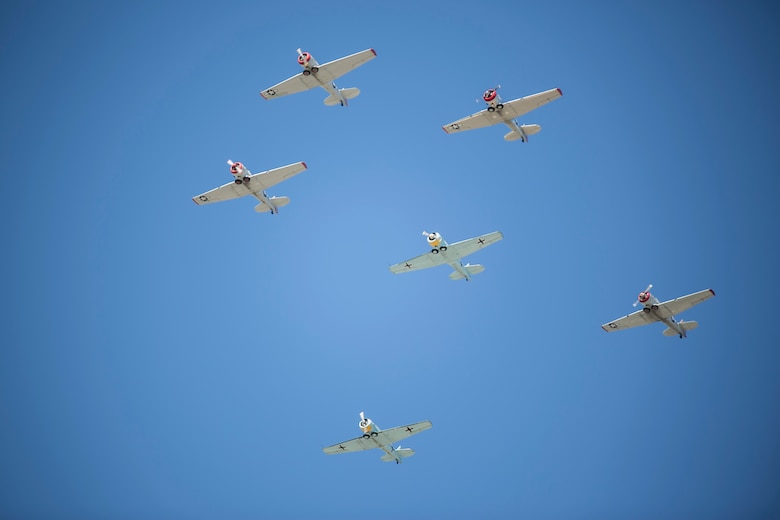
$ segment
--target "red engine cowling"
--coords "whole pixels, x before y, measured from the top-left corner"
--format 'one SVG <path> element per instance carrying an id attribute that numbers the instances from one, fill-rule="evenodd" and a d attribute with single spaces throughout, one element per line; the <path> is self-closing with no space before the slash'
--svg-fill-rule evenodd
<path id="1" fill-rule="evenodd" d="M 298 61 L 299 65 L 304 66 L 304 67 L 308 65 L 312 58 L 310 53 L 306 52 L 301 52 L 298 57 Z"/>
<path id="2" fill-rule="evenodd" d="M 483 98 L 485 102 L 489 103 L 495 101 L 497 97 L 497 90 L 495 89 L 489 89 L 483 94 Z"/>
<path id="3" fill-rule="evenodd" d="M 245 169 L 242 163 L 238 162 L 234 162 L 230 167 L 230 173 L 235 176 L 239 176 L 243 175 Z"/>
<path id="4" fill-rule="evenodd" d="M 643 292 L 640 292 L 638 296 L 638 301 L 643 304 L 650 300 L 651 296 L 651 295 L 648 290 Z"/>

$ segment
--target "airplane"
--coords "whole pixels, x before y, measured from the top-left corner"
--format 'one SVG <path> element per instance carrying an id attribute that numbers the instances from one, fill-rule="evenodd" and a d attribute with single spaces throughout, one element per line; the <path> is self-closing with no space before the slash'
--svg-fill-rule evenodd
<path id="1" fill-rule="evenodd" d="M 675 320 L 674 315 L 684 311 L 716 295 L 712 289 L 708 289 L 667 301 L 661 302 L 648 291 L 654 286 L 650 284 L 645 290 L 639 293 L 638 300 L 632 304 L 636 307 L 637 303 L 641 303 L 643 308 L 617 320 L 602 325 L 602 329 L 608 332 L 625 329 L 657 322 L 662 322 L 668 326 L 663 332 L 664 336 L 671 336 L 678 335 L 681 339 L 687 337 L 687 331 L 697 328 L 699 324 L 695 321 Z"/>
<path id="2" fill-rule="evenodd" d="M 389 267 L 390 271 L 397 274 L 433 267 L 447 263 L 455 270 L 448 276 L 453 280 L 463 279 L 470 281 L 472 275 L 480 273 L 484 270 L 484 266 L 477 264 L 473 265 L 469 264 L 463 265 L 460 259 L 503 238 L 503 234 L 497 231 L 449 245 L 438 232 L 429 233 L 423 230 L 423 235 L 427 237 L 427 242 L 432 248 L 430 252 Z"/>
<path id="3" fill-rule="evenodd" d="M 324 448 L 322 449 L 327 455 L 369 450 L 375 448 L 379 448 L 386 453 L 381 457 L 381 461 L 388 462 L 394 461 L 399 465 L 404 458 L 414 455 L 415 451 L 410 448 L 395 447 L 391 445 L 405 438 L 431 428 L 433 424 L 428 420 L 382 431 L 372 420 L 365 417 L 364 412 L 360 412 L 360 418 L 359 427 L 363 433 L 360 437 Z"/>
<path id="4" fill-rule="evenodd" d="M 228 159 L 227 163 L 230 167 L 230 173 L 235 177 L 233 181 L 192 198 L 197 205 L 203 205 L 221 201 L 239 198 L 250 194 L 260 201 L 254 208 L 257 213 L 268 212 L 276 215 L 281 207 L 287 205 L 291 200 L 287 197 L 269 197 L 265 190 L 307 169 L 307 165 L 303 161 L 256 174 L 252 174 L 241 162 L 234 162 Z"/>
<path id="5" fill-rule="evenodd" d="M 369 49 L 320 65 L 309 52 L 303 52 L 298 48 L 298 63 L 304 70 L 296 75 L 259 93 L 265 99 L 272 99 L 304 91 L 319 86 L 326 90 L 330 95 L 324 99 L 324 104 L 328 106 L 338 105 L 347 106 L 348 100 L 356 97 L 361 93 L 358 88 L 349 88 L 339 89 L 333 81 L 338 78 L 370 60 L 376 57 L 376 53 L 373 49 Z"/>
<path id="6" fill-rule="evenodd" d="M 562 96 L 562 91 L 558 88 L 549 90 L 504 103 L 498 93 L 498 87 L 486 90 L 482 98 L 488 105 L 486 109 L 448 124 L 442 127 L 445 132 L 449 134 L 490 126 L 500 123 L 505 124 L 511 131 L 504 136 L 505 141 L 521 140 L 523 142 L 528 142 L 528 136 L 541 132 L 541 128 L 538 124 L 525 125 L 519 124 L 515 119 Z"/>

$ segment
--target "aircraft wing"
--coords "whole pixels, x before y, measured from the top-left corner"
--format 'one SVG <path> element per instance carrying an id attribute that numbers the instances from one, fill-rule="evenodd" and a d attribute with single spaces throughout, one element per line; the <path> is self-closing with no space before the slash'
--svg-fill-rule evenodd
<path id="1" fill-rule="evenodd" d="M 400 263 L 392 265 L 389 268 L 392 273 L 397 274 L 434 267 L 446 263 L 446 261 L 441 254 L 436 254 L 429 252 Z"/>
<path id="2" fill-rule="evenodd" d="M 682 312 L 716 295 L 712 289 L 707 289 L 698 292 L 670 300 L 659 304 L 659 308 L 656 313 L 663 319 L 673 316 Z"/>
<path id="3" fill-rule="evenodd" d="M 322 82 L 331 82 L 376 57 L 376 52 L 372 49 L 368 49 L 333 61 L 332 61 L 319 66 L 319 70 L 316 74 L 316 78 Z"/>
<path id="4" fill-rule="evenodd" d="M 498 111 L 490 112 L 486 109 L 448 124 L 442 127 L 445 132 L 449 134 L 486 127 L 499 123 L 503 123 L 503 119 Z"/>
<path id="5" fill-rule="evenodd" d="M 428 420 L 408 425 L 379 431 L 376 436 L 367 439 L 362 436 L 354 439 L 330 446 L 322 449 L 327 454 L 335 454 L 368 450 L 396 443 L 403 439 L 432 427 L 432 423 Z"/>
<path id="6" fill-rule="evenodd" d="M 377 447 L 376 443 L 369 439 L 366 439 L 362 437 L 359 437 L 354 439 L 330 446 L 322 449 L 327 454 L 336 454 L 369 450 Z"/>
<path id="7" fill-rule="evenodd" d="M 255 174 L 249 176 L 249 181 L 242 184 L 228 183 L 199 195 L 194 197 L 193 200 L 196 204 L 201 205 L 228 200 L 234 199 L 260 192 L 265 190 L 307 169 L 306 163 L 300 162 Z"/>
<path id="8" fill-rule="evenodd" d="M 602 329 L 608 332 L 627 329 L 660 321 L 653 313 L 642 311 L 644 310 L 639 310 L 609 323 L 602 325 Z"/>
<path id="9" fill-rule="evenodd" d="M 488 246 L 502 239 L 503 235 L 501 232 L 497 231 L 477 237 L 454 243 L 448 245 L 448 253 L 457 255 L 460 258 L 471 254 L 478 250 Z"/>
<path id="10" fill-rule="evenodd" d="M 533 110 L 562 96 L 562 92 L 559 88 L 546 91 L 531 95 L 504 103 L 504 108 L 500 111 L 505 118 L 517 118 Z"/>
<path id="11" fill-rule="evenodd" d="M 386 430 L 382 430 L 379 434 L 377 439 L 382 445 L 395 444 L 401 440 L 428 429 L 432 427 L 432 422 L 427 420 L 422 422 L 414 423 L 409 425 L 397 427 Z"/>
<path id="12" fill-rule="evenodd" d="M 314 75 L 305 76 L 301 73 L 300 73 L 260 92 L 260 95 L 265 99 L 271 99 L 301 92 L 321 85 L 315 78 Z"/>

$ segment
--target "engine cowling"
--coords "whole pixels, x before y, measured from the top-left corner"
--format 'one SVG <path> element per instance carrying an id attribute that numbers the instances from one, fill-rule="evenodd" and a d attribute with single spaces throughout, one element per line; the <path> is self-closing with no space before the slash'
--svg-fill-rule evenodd
<path id="1" fill-rule="evenodd" d="M 496 100 L 497 96 L 497 90 L 495 89 L 488 89 L 483 95 L 483 99 L 485 102 L 490 103 Z"/>
<path id="2" fill-rule="evenodd" d="M 375 426 L 372 420 L 368 418 L 362 417 L 359 423 L 359 428 L 366 434 L 370 434 L 374 430 Z"/>
<path id="3" fill-rule="evenodd" d="M 308 66 L 309 62 L 310 62 L 312 57 L 310 53 L 306 52 L 301 52 L 298 57 L 298 64 L 304 67 Z"/>
<path id="4" fill-rule="evenodd" d="M 230 166 L 230 173 L 234 176 L 238 177 L 243 176 L 245 172 L 245 168 L 241 162 L 233 162 Z"/>
<path id="5" fill-rule="evenodd" d="M 434 248 L 439 247 L 442 241 L 442 239 L 441 235 L 437 232 L 434 232 L 427 235 L 427 240 L 430 246 Z"/>
<path id="6" fill-rule="evenodd" d="M 638 301 L 643 304 L 649 301 L 651 297 L 651 293 L 648 292 L 650 291 L 644 291 L 639 293 L 638 297 Z"/>

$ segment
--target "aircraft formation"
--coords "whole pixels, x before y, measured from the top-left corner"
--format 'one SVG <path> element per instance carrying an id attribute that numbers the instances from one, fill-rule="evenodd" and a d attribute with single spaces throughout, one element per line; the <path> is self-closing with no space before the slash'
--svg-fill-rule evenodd
<path id="1" fill-rule="evenodd" d="M 304 69 L 297 74 L 259 92 L 263 99 L 270 100 L 320 87 L 329 94 L 322 102 L 328 106 L 348 106 L 348 101 L 361 94 L 357 87 L 337 88 L 335 80 L 375 58 L 378 54 L 371 48 L 320 65 L 312 55 L 298 48 L 297 62 Z M 528 142 L 529 136 L 541 132 L 540 124 L 520 124 L 518 118 L 562 96 L 562 89 L 556 88 L 504 102 L 499 95 L 499 86 L 485 90 L 482 100 L 488 105 L 482 110 L 442 126 L 447 135 L 502 124 L 509 128 L 504 140 Z M 255 212 L 276 214 L 291 201 L 287 196 L 268 196 L 266 190 L 306 170 L 307 166 L 303 161 L 253 174 L 242 163 L 227 160 L 232 181 L 192 198 L 198 206 L 252 195 L 258 202 Z M 484 265 L 462 263 L 463 258 L 503 239 L 503 233 L 496 231 L 450 244 L 445 241 L 439 232 L 423 232 L 430 251 L 388 267 L 392 274 L 399 274 L 446 264 L 453 268 L 449 279 L 470 281 L 474 275 L 484 271 Z M 687 332 L 699 326 L 696 321 L 676 320 L 674 316 L 716 295 L 711 288 L 663 302 L 650 293 L 651 283 L 639 296 L 634 306 L 641 302 L 642 308 L 628 315 L 602 325 L 603 330 L 611 332 L 657 322 L 667 325 L 662 335 L 686 338 Z M 362 436 L 323 448 L 325 454 L 335 454 L 367 450 L 377 448 L 383 451 L 382 461 L 401 463 L 403 459 L 415 454 L 414 450 L 392 445 L 410 436 L 431 428 L 433 424 L 428 420 L 383 430 L 361 412 L 359 426 Z"/>

